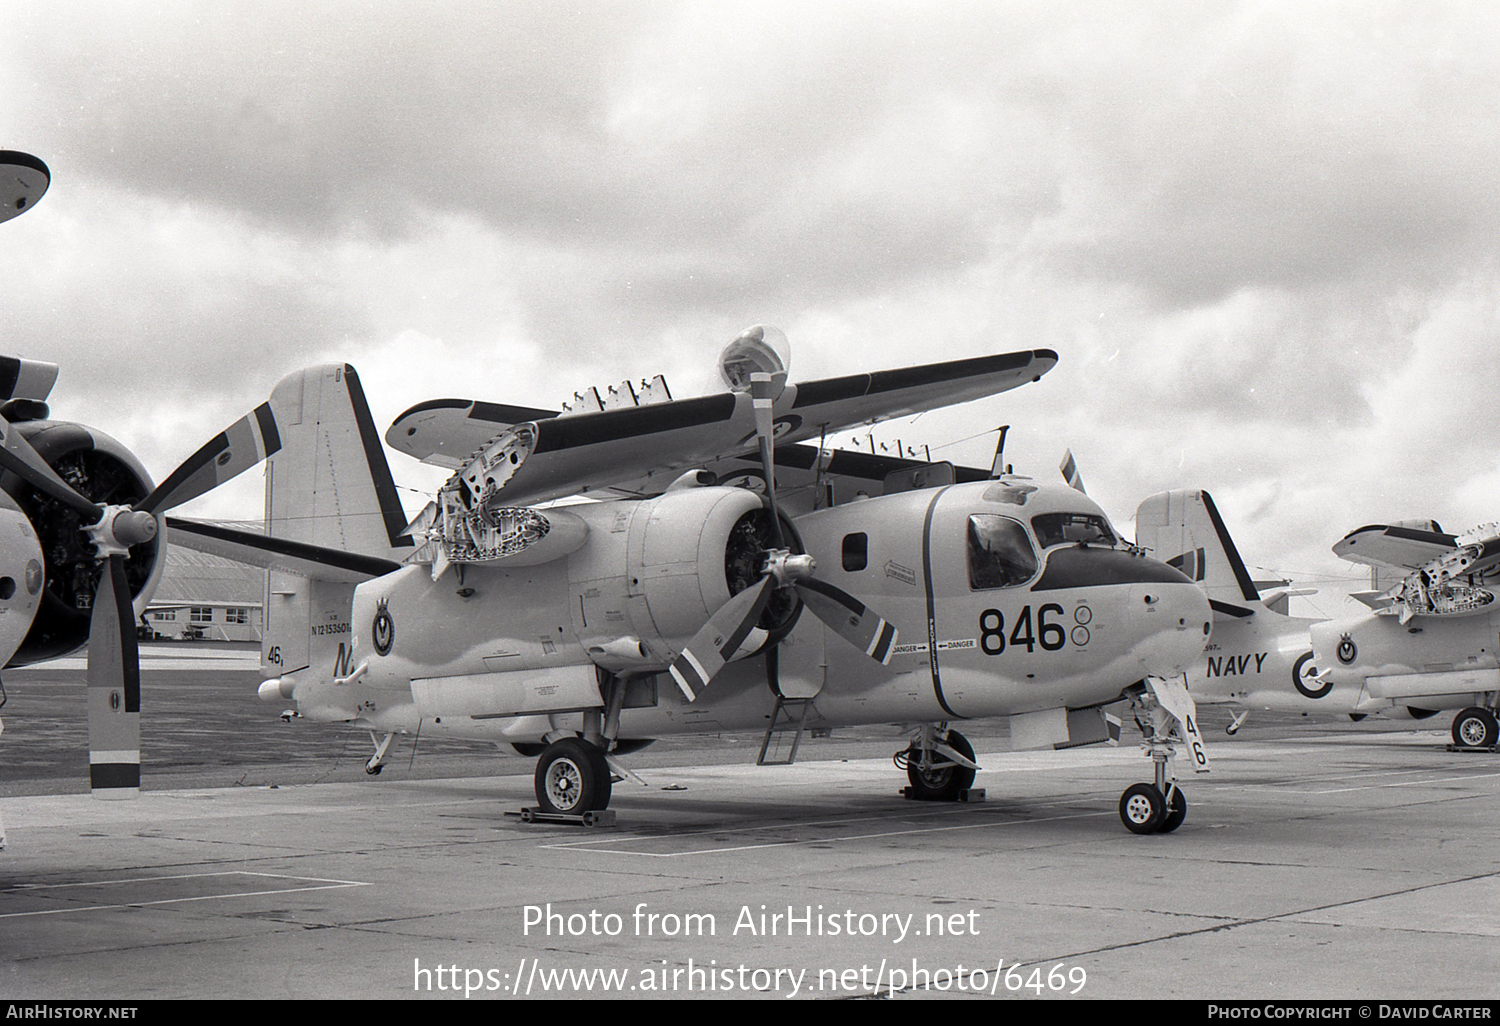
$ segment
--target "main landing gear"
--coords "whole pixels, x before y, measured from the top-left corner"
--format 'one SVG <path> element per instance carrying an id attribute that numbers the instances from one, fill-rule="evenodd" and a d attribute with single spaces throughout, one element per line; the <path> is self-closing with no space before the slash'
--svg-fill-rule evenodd
<path id="1" fill-rule="evenodd" d="M 536 798 L 542 811 L 551 813 L 578 814 L 606 809 L 612 794 L 612 776 L 604 751 L 581 738 L 566 737 L 547 745 L 538 761 L 534 778 Z"/>
<path id="2" fill-rule="evenodd" d="M 1154 762 L 1154 783 L 1138 783 L 1127 788 L 1120 798 L 1119 815 L 1126 828 L 1135 834 L 1171 833 L 1185 821 L 1187 805 L 1184 795 L 1167 768 L 1179 741 L 1185 743 L 1192 759 L 1195 772 L 1209 772 L 1209 760 L 1197 727 L 1195 705 L 1187 691 L 1184 678 L 1167 679 L 1147 677 L 1142 692 L 1132 700 L 1138 712 L 1136 721 L 1145 736 L 1143 750 Z M 1140 712 L 1146 716 L 1146 722 L 1142 722 Z"/>
<path id="3" fill-rule="evenodd" d="M 906 793 L 911 799 L 933 801 L 957 801 L 964 797 L 972 786 L 977 768 L 972 746 L 960 732 L 948 729 L 946 723 L 924 724 L 910 746 L 892 757 L 897 766 L 906 769 L 910 785 Z"/>
<path id="4" fill-rule="evenodd" d="M 1472 707 L 1463 710 L 1455 718 L 1452 725 L 1451 734 L 1455 746 L 1466 749 L 1482 749 L 1493 748 L 1500 740 L 1500 725 L 1495 714 L 1488 709 L 1480 707 Z"/>
<path id="5" fill-rule="evenodd" d="M 583 711 L 581 735 L 556 731 L 546 735 L 534 775 L 535 794 L 540 811 L 551 814 L 576 815 L 605 810 L 611 799 L 613 782 L 628 778 L 643 786 L 649 785 L 609 754 L 610 750 L 625 746 L 633 750 L 638 743 L 618 740 L 620 710 L 623 704 L 625 681 L 600 668 L 599 672 L 601 691 L 605 699 L 604 708 Z"/>

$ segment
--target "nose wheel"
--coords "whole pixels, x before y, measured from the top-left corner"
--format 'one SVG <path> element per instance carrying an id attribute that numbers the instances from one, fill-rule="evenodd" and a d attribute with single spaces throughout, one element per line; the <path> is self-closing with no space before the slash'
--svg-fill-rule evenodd
<path id="1" fill-rule="evenodd" d="M 1120 799 L 1119 812 L 1122 823 L 1134 834 L 1169 833 L 1176 830 L 1185 820 L 1187 805 L 1183 792 L 1169 776 L 1167 765 L 1175 754 L 1175 746 L 1180 741 L 1186 744 L 1191 754 L 1196 772 L 1208 772 L 1208 759 L 1197 727 L 1195 706 L 1182 681 L 1147 678 L 1145 691 L 1135 700 L 1146 716 L 1146 721 L 1136 718 L 1145 736 L 1144 753 L 1154 761 L 1155 783 L 1137 783 L 1126 789 Z"/>

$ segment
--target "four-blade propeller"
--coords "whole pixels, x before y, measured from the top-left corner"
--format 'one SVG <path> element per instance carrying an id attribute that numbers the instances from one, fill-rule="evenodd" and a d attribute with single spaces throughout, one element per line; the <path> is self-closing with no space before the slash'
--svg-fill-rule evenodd
<path id="1" fill-rule="evenodd" d="M 725 380 L 733 391 L 748 391 L 752 399 L 758 447 L 765 481 L 765 500 L 770 517 L 769 546 L 761 552 L 760 579 L 732 596 L 689 641 L 668 671 L 689 702 L 731 661 L 759 620 L 777 589 L 792 589 L 805 607 L 827 626 L 876 661 L 888 666 L 897 640 L 896 628 L 852 595 L 835 586 L 815 578 L 816 564 L 811 556 L 792 553 L 787 546 L 775 495 L 774 436 L 774 404 L 785 388 L 788 362 L 776 351 L 786 352 L 786 337 L 775 327 L 755 326 L 731 342 L 720 359 Z"/>
<path id="2" fill-rule="evenodd" d="M 280 448 L 280 438 L 268 404 L 263 404 L 195 452 L 159 486 L 134 506 L 98 505 L 72 487 L 47 464 L 16 427 L 0 419 L 0 467 L 79 513 L 98 558 L 105 562 L 93 600 L 87 662 L 91 788 L 98 797 L 129 797 L 138 793 L 140 776 L 140 680 L 135 615 L 124 563 L 131 548 L 156 538 L 162 513 L 203 494 L 257 464 Z"/>

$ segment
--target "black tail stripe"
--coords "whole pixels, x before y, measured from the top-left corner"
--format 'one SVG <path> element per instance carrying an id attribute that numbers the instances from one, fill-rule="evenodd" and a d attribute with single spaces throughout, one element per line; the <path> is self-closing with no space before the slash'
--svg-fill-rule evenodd
<path id="1" fill-rule="evenodd" d="M 260 430 L 265 451 L 265 456 L 269 457 L 279 451 L 281 447 L 281 442 L 273 413 L 268 403 L 263 403 L 255 409 L 254 413 Z"/>
<path id="2" fill-rule="evenodd" d="M 392 475 L 382 447 L 382 443 L 357 374 L 353 367 L 345 364 L 344 375 L 351 404 L 355 416 L 377 500 L 392 548 L 412 547 L 416 544 L 411 537 L 403 535 L 408 522 L 398 497 Z"/>
<path id="3" fill-rule="evenodd" d="M 1201 492 L 1205 507 L 1228 560 L 1244 599 L 1248 601 L 1255 601 L 1261 598 L 1228 531 L 1223 522 L 1209 493 Z"/>

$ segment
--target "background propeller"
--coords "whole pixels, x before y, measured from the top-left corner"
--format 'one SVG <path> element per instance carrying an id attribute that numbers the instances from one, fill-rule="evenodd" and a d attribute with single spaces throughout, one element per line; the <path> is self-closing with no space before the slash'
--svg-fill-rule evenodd
<path id="1" fill-rule="evenodd" d="M 133 506 L 95 504 L 56 473 L 15 426 L 0 420 L 0 466 L 78 513 L 97 556 L 104 564 L 92 601 L 87 664 L 91 788 L 97 797 L 130 797 L 138 793 L 140 776 L 140 680 L 135 615 L 124 563 L 131 547 L 156 538 L 161 514 L 199 496 L 261 462 L 280 448 L 280 439 L 269 405 L 264 403 L 187 458 L 162 484 Z"/>

